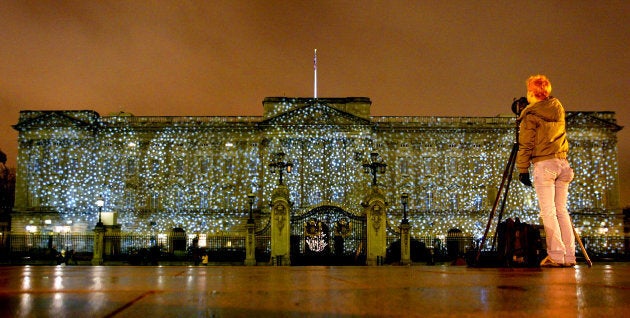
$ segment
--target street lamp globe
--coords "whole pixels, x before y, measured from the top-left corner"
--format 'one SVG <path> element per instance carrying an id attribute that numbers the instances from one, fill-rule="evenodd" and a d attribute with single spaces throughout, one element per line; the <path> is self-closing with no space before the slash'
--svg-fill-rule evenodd
<path id="1" fill-rule="evenodd" d="M 95 203 L 96 203 L 96 205 L 100 208 L 102 208 L 104 205 L 104 199 L 100 196 L 98 196 Z"/>
<path id="2" fill-rule="evenodd" d="M 98 208 L 98 210 L 99 216 L 97 226 L 98 226 L 102 227 L 103 225 L 101 216 L 102 212 L 102 208 L 104 205 L 104 201 L 103 197 L 99 195 L 96 199 L 95 205 L 96 204 Z"/>

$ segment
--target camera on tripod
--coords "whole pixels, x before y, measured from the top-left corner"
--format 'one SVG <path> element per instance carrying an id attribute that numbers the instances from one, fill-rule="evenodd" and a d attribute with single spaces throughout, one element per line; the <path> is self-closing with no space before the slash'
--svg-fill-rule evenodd
<path id="1" fill-rule="evenodd" d="M 519 117 L 522 111 L 529 103 L 526 97 L 521 97 L 517 99 L 515 97 L 514 100 L 511 106 L 511 108 L 514 114 L 518 115 Z"/>

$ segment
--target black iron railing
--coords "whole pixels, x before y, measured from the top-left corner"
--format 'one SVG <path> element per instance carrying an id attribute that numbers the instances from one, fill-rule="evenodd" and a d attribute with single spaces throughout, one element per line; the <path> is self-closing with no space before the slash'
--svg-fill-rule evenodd
<path id="1" fill-rule="evenodd" d="M 108 233 L 104 236 L 103 257 L 106 265 L 126 264 L 141 265 L 159 264 L 163 265 L 190 264 L 201 263 L 202 255 L 207 255 L 209 263 L 243 264 L 245 257 L 245 236 L 229 234 L 199 235 L 172 234 L 159 236 L 115 233 Z M 33 233 L 16 233 L 4 232 L 0 240 L 0 264 L 31 264 L 52 265 L 62 262 L 73 264 L 90 265 L 93 254 L 94 233 L 55 233 L 51 234 Z M 449 261 L 456 257 L 464 255 L 468 251 L 477 249 L 478 239 L 463 235 L 443 235 L 411 237 L 411 257 L 413 262 L 425 262 L 431 256 L 435 262 Z M 622 236 L 581 237 L 590 258 L 596 261 L 630 261 L 630 238 Z M 271 238 L 268 232 L 256 236 L 256 258 L 259 263 L 271 263 Z M 400 254 L 400 238 L 396 235 L 388 235 L 387 242 L 389 260 L 396 261 Z M 578 248 L 576 255 L 581 256 L 581 252 Z"/>

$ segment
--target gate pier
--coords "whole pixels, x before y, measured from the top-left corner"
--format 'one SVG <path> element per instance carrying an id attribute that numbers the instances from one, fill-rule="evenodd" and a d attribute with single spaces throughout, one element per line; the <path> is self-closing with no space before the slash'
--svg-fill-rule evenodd
<path id="1" fill-rule="evenodd" d="M 271 259 L 274 263 L 274 265 L 279 265 L 286 266 L 290 265 L 290 212 L 289 190 L 286 186 L 280 185 L 272 192 L 271 211 Z"/>
<path id="2" fill-rule="evenodd" d="M 367 228 L 367 265 L 369 266 L 380 265 L 379 261 L 384 260 L 386 255 L 386 229 L 387 207 L 383 191 L 376 186 L 372 186 L 371 189 L 362 205 L 364 206 L 364 215 L 366 216 Z"/>

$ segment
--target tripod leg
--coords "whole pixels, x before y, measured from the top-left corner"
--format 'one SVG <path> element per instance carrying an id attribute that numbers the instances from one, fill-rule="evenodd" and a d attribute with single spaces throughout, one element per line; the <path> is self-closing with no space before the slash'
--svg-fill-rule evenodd
<path id="1" fill-rule="evenodd" d="M 572 222 L 571 221 L 572 228 L 575 238 L 576 239 L 578 243 L 582 253 L 585 258 L 587 264 L 589 268 L 592 267 L 592 262 L 590 259 L 584 246 L 579 235 L 575 229 Z"/>
<path id="2" fill-rule="evenodd" d="M 518 143 L 514 143 L 507 163 L 503 174 L 501 183 L 490 214 L 489 219 L 486 226 L 485 231 L 479 246 L 475 260 L 478 264 L 481 254 L 481 250 L 485 244 L 488 233 L 495 213 L 498 206 L 499 200 L 503 192 L 502 191 L 507 182 L 511 177 L 518 150 Z"/>
<path id="3" fill-rule="evenodd" d="M 511 172 L 513 171 L 515 163 L 515 156 L 514 158 L 509 160 L 511 161 L 508 163 L 512 165 L 507 168 L 509 172 L 510 171 L 507 176 L 507 180 L 504 187 L 503 198 L 501 202 L 501 206 L 499 212 L 498 218 L 497 220 L 497 224 L 501 223 L 507 200 L 509 196 L 509 192 L 513 174 Z M 496 230 L 493 238 L 492 249 L 494 249 L 497 240 L 498 234 Z"/>

